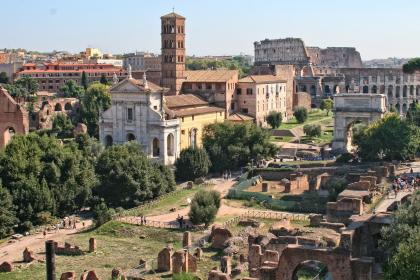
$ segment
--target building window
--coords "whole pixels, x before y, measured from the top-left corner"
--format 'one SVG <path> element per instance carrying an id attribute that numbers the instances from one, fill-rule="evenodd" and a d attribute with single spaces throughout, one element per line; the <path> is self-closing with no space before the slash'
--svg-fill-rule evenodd
<path id="1" fill-rule="evenodd" d="M 211 90 L 212 89 L 212 85 L 211 84 L 207 84 L 206 87 L 207 90 Z"/>
<path id="2" fill-rule="evenodd" d="M 181 134 L 184 135 L 185 135 L 185 130 L 181 130 Z"/>
<path id="3" fill-rule="evenodd" d="M 184 122 L 184 117 L 181 118 L 182 122 Z"/>
<path id="4" fill-rule="evenodd" d="M 247 95 L 252 95 L 253 93 L 253 92 L 252 88 L 247 88 Z"/>
<path id="5" fill-rule="evenodd" d="M 236 94 L 239 95 L 241 95 L 241 88 L 237 88 L 236 90 Z"/>
<path id="6" fill-rule="evenodd" d="M 157 157 L 160 156 L 160 144 L 158 139 L 154 137 L 152 145 L 153 151 L 153 157 Z"/>
<path id="7" fill-rule="evenodd" d="M 195 148 L 197 147 L 197 130 L 198 129 L 195 128 L 191 129 L 190 133 L 189 137 L 190 135 L 190 147 Z"/>
<path id="8" fill-rule="evenodd" d="M 243 113 L 247 114 L 248 112 L 248 108 L 242 108 L 241 112 L 242 110 L 242 114 Z"/>
<path id="9" fill-rule="evenodd" d="M 132 108 L 128 108 L 127 111 L 127 119 L 128 121 L 132 121 L 133 119 L 133 110 Z"/>
<path id="10" fill-rule="evenodd" d="M 194 115 L 192 115 L 192 120 L 194 120 Z"/>

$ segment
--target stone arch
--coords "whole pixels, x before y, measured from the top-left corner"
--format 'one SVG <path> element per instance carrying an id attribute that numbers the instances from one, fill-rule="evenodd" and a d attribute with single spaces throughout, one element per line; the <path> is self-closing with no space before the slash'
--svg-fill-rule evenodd
<path id="1" fill-rule="evenodd" d="M 395 105 L 396 111 L 400 113 L 401 112 L 401 108 L 400 103 L 398 103 Z"/>
<path id="2" fill-rule="evenodd" d="M 416 88 L 416 96 L 419 97 L 420 97 L 420 85 L 417 85 Z"/>
<path id="3" fill-rule="evenodd" d="M 393 86 L 391 85 L 389 85 L 388 88 L 388 98 L 393 98 L 394 96 L 393 90 Z"/>
<path id="4" fill-rule="evenodd" d="M 307 88 L 306 85 L 301 85 L 300 87 L 300 91 L 303 92 L 307 92 Z"/>
<path id="5" fill-rule="evenodd" d="M 136 138 L 134 134 L 132 133 L 127 133 L 126 138 L 127 141 L 134 141 Z"/>
<path id="6" fill-rule="evenodd" d="M 326 95 L 331 93 L 331 90 L 329 85 L 325 85 L 324 90 L 324 92 Z"/>
<path id="7" fill-rule="evenodd" d="M 314 279 L 318 279 L 320 275 L 318 274 L 321 272 L 326 276 L 325 272 L 326 273 L 329 273 L 327 264 L 322 263 L 322 262 L 311 260 L 306 260 L 297 265 L 294 271 L 292 276 L 292 280 L 299 280 L 298 272 L 306 267 L 311 267 L 314 265 L 318 265 L 318 267 L 322 265 L 324 266 L 324 270 L 323 268 L 322 271 L 317 271 L 316 273 L 318 276 L 318 278 L 314 278 Z M 326 277 L 326 279 L 333 279 L 330 277 Z"/>
<path id="8" fill-rule="evenodd" d="M 377 86 L 375 85 L 373 85 L 371 89 L 371 93 L 374 94 L 378 93 L 377 92 Z"/>
<path id="9" fill-rule="evenodd" d="M 113 145 L 113 137 L 110 135 L 106 135 L 104 139 L 105 140 L 104 143 L 105 141 L 105 146 L 108 147 Z"/>
<path id="10" fill-rule="evenodd" d="M 276 272 L 276 280 L 291 280 L 296 270 L 302 262 L 310 260 L 318 261 L 326 265 L 329 272 L 330 272 L 333 280 L 344 280 L 353 279 L 353 275 L 352 271 L 350 253 L 346 251 L 338 251 L 340 250 L 333 251 L 326 249 L 317 249 L 296 245 L 289 245 L 282 251 Z"/>
<path id="11" fill-rule="evenodd" d="M 366 94 L 369 93 L 369 86 L 366 85 L 362 87 L 364 88 L 362 89 L 363 91 L 362 92 Z"/>
<path id="12" fill-rule="evenodd" d="M 348 94 L 344 95 L 334 95 L 334 139 L 332 145 L 333 150 L 341 152 L 347 152 L 351 143 L 348 143 L 349 136 L 349 132 L 355 122 L 371 123 L 377 119 L 382 118 L 387 110 L 386 105 L 386 98 L 384 95 L 360 94 Z"/>
<path id="13" fill-rule="evenodd" d="M 349 93 L 350 89 L 350 85 L 346 85 L 345 87 L 346 93 Z"/>
<path id="14" fill-rule="evenodd" d="M 61 112 L 62 111 L 62 107 L 60 103 L 56 103 L 54 107 L 54 111 L 59 112 L 60 111 Z"/>
<path id="15" fill-rule="evenodd" d="M 408 107 L 407 103 L 403 103 L 402 106 L 402 113 L 405 114 L 407 113 Z"/>
<path id="16" fill-rule="evenodd" d="M 334 85 L 333 88 L 333 94 L 337 94 L 340 93 L 340 87 L 338 85 Z"/>
<path id="17" fill-rule="evenodd" d="M 410 88 L 409 92 L 410 90 L 410 96 L 414 96 L 415 94 L 415 90 L 414 85 L 411 85 Z"/>
<path id="18" fill-rule="evenodd" d="M 2 146 L 6 146 L 10 141 L 12 138 L 16 133 L 16 131 L 14 127 L 12 126 L 7 126 L 3 132 L 3 141 Z"/>
<path id="19" fill-rule="evenodd" d="M 167 140 L 167 155 L 170 156 L 174 156 L 175 145 L 174 136 L 171 132 L 169 135 L 168 133 Z"/>
<path id="20" fill-rule="evenodd" d="M 406 98 L 407 97 L 407 93 L 408 89 L 407 85 L 404 85 L 403 88 L 403 98 Z"/>
<path id="21" fill-rule="evenodd" d="M 197 145 L 198 129 L 196 128 L 192 128 L 190 131 L 189 136 L 190 140 L 189 138 L 190 147 L 194 147 L 193 148 L 197 147 Z"/>
<path id="22" fill-rule="evenodd" d="M 381 85 L 379 89 L 379 93 L 381 94 L 385 94 L 385 86 L 383 85 Z"/>
<path id="23" fill-rule="evenodd" d="M 398 98 L 400 97 L 400 86 L 396 86 L 395 91 L 395 97 Z"/>
<path id="24" fill-rule="evenodd" d="M 72 106 L 70 102 L 66 102 L 68 103 L 65 103 L 64 108 L 67 112 L 68 111 L 72 110 Z"/>
<path id="25" fill-rule="evenodd" d="M 160 155 L 160 142 L 158 138 L 154 138 L 152 142 L 152 153 L 153 157 L 159 157 Z"/>

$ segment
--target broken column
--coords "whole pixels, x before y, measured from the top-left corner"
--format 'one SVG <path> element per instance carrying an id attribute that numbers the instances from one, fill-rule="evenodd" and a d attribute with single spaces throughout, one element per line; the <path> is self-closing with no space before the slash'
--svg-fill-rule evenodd
<path id="1" fill-rule="evenodd" d="M 90 238 L 89 241 L 89 252 L 91 253 L 96 252 L 97 245 L 96 240 L 96 238 Z"/>
<path id="2" fill-rule="evenodd" d="M 229 275 L 231 274 L 231 257 L 229 256 L 225 256 L 221 258 L 221 271 L 226 274 Z"/>
<path id="3" fill-rule="evenodd" d="M 184 248 L 186 247 L 190 247 L 192 242 L 191 241 L 191 232 L 187 231 L 183 233 L 183 241 L 182 243 Z"/>

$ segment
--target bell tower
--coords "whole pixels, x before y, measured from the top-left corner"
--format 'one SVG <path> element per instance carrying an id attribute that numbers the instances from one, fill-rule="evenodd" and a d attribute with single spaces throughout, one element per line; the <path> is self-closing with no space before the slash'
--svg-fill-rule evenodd
<path id="1" fill-rule="evenodd" d="M 161 83 L 162 87 L 170 88 L 169 89 L 168 95 L 178 95 L 182 86 L 182 81 L 186 78 L 184 77 L 185 67 L 185 18 L 173 12 L 161 17 L 161 66 L 162 76 Z"/>

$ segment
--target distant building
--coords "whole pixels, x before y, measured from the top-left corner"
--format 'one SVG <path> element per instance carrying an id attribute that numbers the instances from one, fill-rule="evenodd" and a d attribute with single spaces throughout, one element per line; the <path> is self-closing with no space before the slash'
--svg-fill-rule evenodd
<path id="1" fill-rule="evenodd" d="M 161 60 L 160 56 L 149 53 L 141 52 L 137 52 L 135 53 L 131 53 L 123 55 L 123 66 L 126 70 L 130 64 L 132 68 L 132 71 L 145 71 L 149 70 L 156 71 L 160 71 L 161 69 Z"/>
<path id="2" fill-rule="evenodd" d="M 254 118 L 256 123 L 260 126 L 267 126 L 266 116 L 272 111 L 281 112 L 283 119 L 287 119 L 287 108 L 286 103 L 287 99 L 286 94 L 286 81 L 282 80 L 280 77 L 272 75 L 252 75 L 243 78 L 238 81 L 238 83 L 235 94 L 237 104 L 237 111 L 252 117 Z"/>
<path id="3" fill-rule="evenodd" d="M 73 80 L 79 85 L 81 85 L 82 73 L 85 72 L 89 83 L 100 80 L 103 75 L 109 80 L 107 81 L 112 81 L 114 72 L 120 80 L 124 79 L 127 75 L 127 72 L 120 67 L 116 67 L 111 64 L 94 64 L 72 63 L 57 62 L 55 63 L 46 63 L 39 65 L 32 63 L 23 64 L 22 71 L 17 72 L 17 77 L 29 76 L 35 79 L 39 85 L 39 90 L 43 90 L 52 92 L 56 92 L 64 85 L 66 81 Z"/>
<path id="4" fill-rule="evenodd" d="M 102 58 L 103 56 L 103 54 L 101 50 L 97 48 L 86 48 L 85 52 L 83 53 L 85 57 L 90 58 L 96 57 L 97 58 Z"/>

